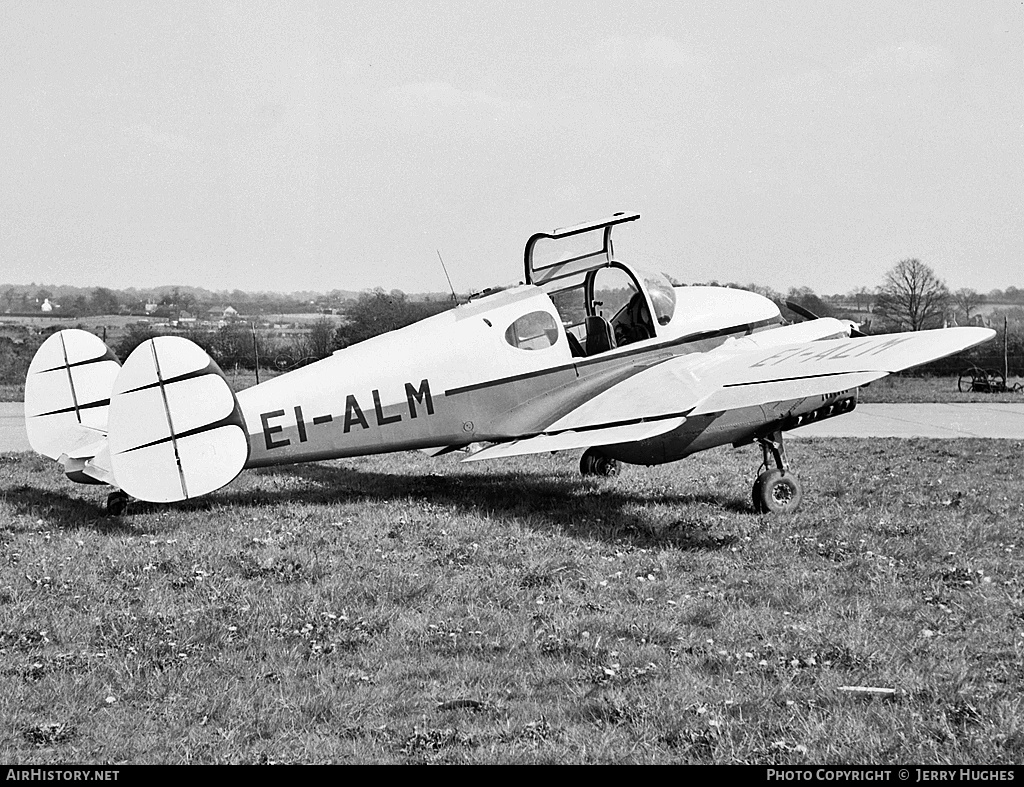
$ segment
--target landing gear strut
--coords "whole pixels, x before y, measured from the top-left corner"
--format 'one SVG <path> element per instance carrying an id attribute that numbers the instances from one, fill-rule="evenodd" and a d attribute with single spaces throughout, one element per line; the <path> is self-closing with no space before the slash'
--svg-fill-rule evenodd
<path id="1" fill-rule="evenodd" d="M 762 467 L 767 468 L 758 475 L 753 487 L 752 497 L 755 510 L 759 513 L 789 513 L 796 510 L 802 500 L 802 490 L 796 478 L 789 470 L 781 430 L 757 439 L 764 453 Z M 770 458 L 776 467 L 770 469 L 769 462 Z"/>
<path id="2" fill-rule="evenodd" d="M 618 461 L 607 456 L 595 448 L 588 448 L 582 456 L 580 463 L 580 471 L 583 476 L 597 475 L 600 476 L 613 476 L 618 475 L 620 469 Z"/>
<path id="3" fill-rule="evenodd" d="M 107 515 L 112 516 L 121 516 L 126 512 L 130 498 L 126 493 L 121 490 L 114 490 L 108 494 L 105 507 Z"/>

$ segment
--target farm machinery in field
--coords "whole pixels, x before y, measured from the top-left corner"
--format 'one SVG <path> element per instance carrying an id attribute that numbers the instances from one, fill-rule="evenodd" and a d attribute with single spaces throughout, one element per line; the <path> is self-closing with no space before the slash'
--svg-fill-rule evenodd
<path id="1" fill-rule="evenodd" d="M 1007 385 L 1005 373 L 995 370 L 987 370 L 977 366 L 972 366 L 960 374 L 958 381 L 958 388 L 959 392 L 994 393 L 1018 393 L 1024 391 L 1024 386 L 1019 383 Z"/>

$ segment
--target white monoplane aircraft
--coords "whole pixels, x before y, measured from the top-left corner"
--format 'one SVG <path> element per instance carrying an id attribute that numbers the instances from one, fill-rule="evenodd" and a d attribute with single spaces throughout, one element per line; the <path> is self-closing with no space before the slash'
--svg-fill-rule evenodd
<path id="1" fill-rule="evenodd" d="M 714 446 L 760 443 L 764 465 L 752 488 L 757 511 L 793 511 L 801 501 L 800 487 L 787 463 L 782 432 L 854 409 L 858 387 L 891 373 L 963 350 L 995 335 L 975 326 L 863 337 L 849 322 L 826 318 L 786 326 L 775 302 L 744 290 L 701 286 L 672 287 L 663 275 L 643 273 L 614 257 L 612 227 L 640 216 L 620 213 L 604 220 L 532 236 L 525 249 L 525 284 L 487 292 L 454 309 L 334 353 L 331 357 L 234 394 L 215 363 L 201 348 L 181 337 L 162 336 L 139 345 L 122 366 L 99 338 L 82 330 L 64 330 L 46 339 L 33 360 L 24 389 L 27 432 L 34 450 L 61 463 L 72 481 L 109 484 L 108 512 L 122 513 L 130 496 L 159 503 L 203 496 L 231 482 L 242 469 L 413 449 L 439 454 L 466 447 L 478 448 L 465 461 L 583 448 L 582 473 L 612 475 L 620 462 L 649 465 L 671 462 Z"/>

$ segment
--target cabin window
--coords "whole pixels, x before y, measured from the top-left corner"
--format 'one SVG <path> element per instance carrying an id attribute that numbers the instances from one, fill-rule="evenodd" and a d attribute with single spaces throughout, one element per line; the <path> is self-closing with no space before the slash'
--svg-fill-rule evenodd
<path id="1" fill-rule="evenodd" d="M 513 322 L 505 332 L 505 339 L 513 347 L 526 350 L 538 350 L 545 349 L 555 344 L 558 337 L 558 329 L 557 324 L 552 315 L 544 311 L 535 311 L 522 316 Z"/>

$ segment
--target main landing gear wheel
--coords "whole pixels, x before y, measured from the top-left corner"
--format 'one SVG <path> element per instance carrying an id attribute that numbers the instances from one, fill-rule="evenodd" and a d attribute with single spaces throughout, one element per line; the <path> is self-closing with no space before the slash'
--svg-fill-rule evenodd
<path id="1" fill-rule="evenodd" d="M 130 498 L 126 493 L 121 490 L 116 490 L 109 493 L 106 502 L 105 509 L 108 516 L 121 516 L 126 512 Z"/>
<path id="2" fill-rule="evenodd" d="M 766 469 L 758 475 L 752 490 L 752 501 L 756 513 L 791 513 L 797 509 L 802 499 L 802 492 L 799 482 L 789 469 L 781 431 L 757 439 L 763 451 L 763 465 Z M 770 467 L 770 462 L 774 462 L 775 468 Z"/>
<path id="3" fill-rule="evenodd" d="M 753 486 L 753 502 L 755 510 L 759 513 L 784 513 L 794 511 L 800 504 L 802 497 L 802 490 L 795 476 L 791 473 L 784 473 L 781 469 L 774 468 L 762 472 L 757 478 Z"/>
<path id="4" fill-rule="evenodd" d="M 618 461 L 607 456 L 596 449 L 590 447 L 583 455 L 580 462 L 580 471 L 583 476 L 589 476 L 593 475 L 604 476 L 613 476 L 618 475 L 620 468 Z"/>

